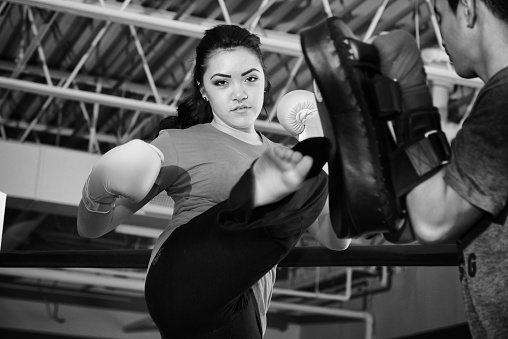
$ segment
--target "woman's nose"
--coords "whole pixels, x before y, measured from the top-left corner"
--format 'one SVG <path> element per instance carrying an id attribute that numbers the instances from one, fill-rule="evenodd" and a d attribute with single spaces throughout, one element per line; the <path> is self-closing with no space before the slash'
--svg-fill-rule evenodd
<path id="1" fill-rule="evenodd" d="M 239 85 L 237 87 L 236 85 L 233 95 L 233 99 L 238 101 L 242 101 L 248 98 L 247 93 L 243 87 L 244 86 Z"/>

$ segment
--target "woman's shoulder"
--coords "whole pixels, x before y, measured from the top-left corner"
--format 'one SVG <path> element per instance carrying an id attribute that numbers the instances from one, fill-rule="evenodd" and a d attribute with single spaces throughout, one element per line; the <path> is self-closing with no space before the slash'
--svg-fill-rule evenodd
<path id="1" fill-rule="evenodd" d="M 206 126 L 210 124 L 199 124 L 183 129 L 173 128 L 165 129 L 161 129 L 159 132 L 159 136 L 164 135 L 167 137 L 174 136 L 183 137 L 188 136 L 195 135 L 198 133 L 209 133 L 210 129 Z"/>
<path id="2" fill-rule="evenodd" d="M 176 145 L 181 144 L 202 144 L 213 143 L 221 141 L 223 137 L 219 132 L 209 124 L 199 124 L 183 129 L 164 129 L 159 132 L 158 138 L 163 140 L 168 141 Z"/>
<path id="3" fill-rule="evenodd" d="M 185 129 L 165 129 L 160 131 L 158 138 L 160 140 L 168 141 L 175 145 L 188 144 L 216 145 L 217 143 L 226 144 L 237 147 L 244 148 L 244 147 L 251 148 L 267 148 L 277 144 L 264 135 L 259 133 L 262 139 L 262 145 L 251 145 L 241 141 L 238 139 L 226 133 L 220 131 L 208 123 L 203 124 L 198 124 Z"/>

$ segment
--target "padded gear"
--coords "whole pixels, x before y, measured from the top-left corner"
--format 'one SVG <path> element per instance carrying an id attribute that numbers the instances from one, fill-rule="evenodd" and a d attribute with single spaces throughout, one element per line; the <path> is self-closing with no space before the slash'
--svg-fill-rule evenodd
<path id="1" fill-rule="evenodd" d="M 402 197 L 418 184 L 426 180 L 437 172 L 449 157 L 448 141 L 441 129 L 440 116 L 438 109 L 434 107 L 430 90 L 427 84 L 427 77 L 419 49 L 416 41 L 410 33 L 402 30 L 396 30 L 378 37 L 373 42 L 380 54 L 380 69 L 382 74 L 388 77 L 396 79 L 401 89 L 403 105 L 402 114 L 394 120 L 394 130 L 399 147 L 392 155 L 392 175 L 398 199 Z"/>
<path id="2" fill-rule="evenodd" d="M 164 160 L 164 156 L 156 147 L 141 140 L 132 140 L 124 144 L 116 147 L 105 153 L 95 164 L 84 186 L 82 196 L 82 200 L 85 206 L 89 211 L 103 213 L 109 212 L 114 205 L 115 199 L 121 196 L 128 198 L 135 202 L 140 201 L 148 194 L 154 183 L 160 171 L 161 165 Z"/>
<path id="3" fill-rule="evenodd" d="M 396 231 L 400 214 L 399 202 L 395 197 L 388 164 L 390 155 L 396 146 L 386 121 L 400 114 L 400 97 L 395 90 L 397 86 L 394 81 L 382 76 L 379 69 L 380 59 L 377 49 L 372 45 L 363 43 L 355 39 L 340 20 L 332 17 L 313 27 L 301 32 L 301 41 L 304 55 L 313 75 L 322 98 L 317 100 L 317 104 L 323 127 L 324 135 L 332 141 L 332 150 L 329 162 L 329 172 L 330 216 L 334 230 L 339 238 L 354 238 L 384 232 Z M 388 88 L 395 88 L 389 91 L 390 96 L 381 96 L 376 92 Z"/>
<path id="4" fill-rule="evenodd" d="M 391 79 L 395 79 L 400 86 L 404 105 L 404 110 L 408 112 L 425 107 L 432 107 L 433 103 L 431 94 L 427 84 L 427 77 L 421 57 L 421 54 L 416 41 L 412 35 L 408 32 L 403 30 L 396 30 L 376 37 L 372 43 L 378 50 L 380 57 L 380 73 Z"/>
<path id="5" fill-rule="evenodd" d="M 415 241 L 404 209 L 405 194 L 439 170 L 449 157 L 449 146 L 440 127 L 439 115 L 433 106 L 419 52 L 413 38 L 406 33 L 397 32 L 393 35 L 381 37 L 375 40 L 381 51 L 375 46 L 357 40 L 341 20 L 333 17 L 301 32 L 301 41 L 304 54 L 318 87 L 317 104 L 323 127 L 324 135 L 332 141 L 332 151 L 329 163 L 330 178 L 329 185 L 331 219 L 334 230 L 339 238 L 353 238 L 381 232 L 390 242 L 401 243 Z M 390 128 L 391 122 L 395 122 L 395 139 Z"/>
<path id="6" fill-rule="evenodd" d="M 297 136 L 303 133 L 306 129 L 307 120 L 312 118 L 314 116 L 318 116 L 317 106 L 315 100 L 314 95 L 312 92 L 304 90 L 295 90 L 287 93 L 282 97 L 277 106 L 277 117 L 279 122 L 288 132 L 294 136 Z"/>

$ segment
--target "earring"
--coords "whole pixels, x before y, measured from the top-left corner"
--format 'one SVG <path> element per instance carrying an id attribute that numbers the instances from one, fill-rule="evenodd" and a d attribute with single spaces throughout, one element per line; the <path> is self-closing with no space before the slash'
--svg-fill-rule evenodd
<path id="1" fill-rule="evenodd" d="M 203 96 L 203 100 L 206 101 L 208 101 L 208 98 L 205 96 Z"/>

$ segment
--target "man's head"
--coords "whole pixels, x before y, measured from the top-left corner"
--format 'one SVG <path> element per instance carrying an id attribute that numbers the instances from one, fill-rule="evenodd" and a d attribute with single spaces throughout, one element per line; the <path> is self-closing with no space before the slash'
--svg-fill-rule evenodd
<path id="1" fill-rule="evenodd" d="M 504 0 L 434 0 L 434 7 L 437 20 L 441 29 L 441 34 L 443 38 L 443 44 L 453 63 L 456 71 L 459 75 L 466 78 L 480 77 L 486 82 L 497 70 L 495 65 L 499 64 L 499 58 L 505 58 L 506 53 L 496 53 L 495 50 L 504 45 L 508 46 L 508 42 L 505 37 L 508 33 L 508 1 Z"/>
<path id="2" fill-rule="evenodd" d="M 488 10 L 495 16 L 499 19 L 507 23 L 508 25 L 508 1 L 504 0 L 476 0 L 479 2 L 483 2 Z M 447 0 L 448 3 L 453 12 L 456 13 L 458 5 L 462 0 Z M 437 2 L 443 0 L 434 0 Z"/>

